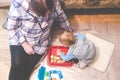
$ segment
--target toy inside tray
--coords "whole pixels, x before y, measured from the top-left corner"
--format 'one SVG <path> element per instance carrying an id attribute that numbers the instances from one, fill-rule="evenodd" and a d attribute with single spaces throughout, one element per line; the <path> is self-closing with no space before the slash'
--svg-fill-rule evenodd
<path id="1" fill-rule="evenodd" d="M 67 50 L 68 52 L 68 47 L 58 46 L 51 46 L 49 49 L 47 58 L 47 62 L 49 66 L 57 66 L 66 67 L 70 67 L 74 64 L 70 61 L 65 61 L 60 58 L 60 56 L 58 56 L 56 52 L 58 48 L 59 49 L 63 52 L 61 53 L 64 53 L 66 55 Z"/>

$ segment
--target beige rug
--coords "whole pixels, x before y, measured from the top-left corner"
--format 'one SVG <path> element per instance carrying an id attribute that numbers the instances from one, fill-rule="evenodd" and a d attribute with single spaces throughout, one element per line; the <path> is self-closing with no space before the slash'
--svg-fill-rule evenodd
<path id="1" fill-rule="evenodd" d="M 96 47 L 96 55 L 95 60 L 90 66 L 100 71 L 105 72 L 107 70 L 107 66 L 108 67 L 113 53 L 115 45 L 114 44 L 110 42 L 100 38 L 89 33 L 86 33 L 86 35 L 87 39 L 93 42 L 94 42 L 94 43 Z"/>
<path id="2" fill-rule="evenodd" d="M 87 33 L 86 36 L 88 39 L 94 42 L 96 47 L 97 53 L 96 58 L 95 56 L 95 60 L 91 65 L 90 63 L 90 67 L 84 69 L 80 69 L 75 66 L 77 65 L 75 65 L 71 67 L 66 67 L 68 68 L 64 67 L 49 67 L 47 64 L 46 60 L 47 58 L 42 61 L 42 64 L 40 60 L 40 63 L 36 69 L 35 69 L 31 75 L 30 80 L 39 80 L 37 76 L 38 76 L 38 71 L 41 66 L 41 65 L 46 67 L 47 68 L 52 68 L 56 69 L 61 70 L 64 77 L 62 80 L 73 80 L 74 77 L 74 80 L 88 80 L 93 78 L 92 72 L 91 74 L 90 71 L 94 69 L 89 68 L 92 67 L 98 71 L 103 72 L 105 72 L 106 71 L 111 59 L 114 48 L 114 44 L 102 39 L 95 36 L 91 34 Z M 55 44 L 52 45 L 60 45 L 59 42 L 55 41 Z"/>

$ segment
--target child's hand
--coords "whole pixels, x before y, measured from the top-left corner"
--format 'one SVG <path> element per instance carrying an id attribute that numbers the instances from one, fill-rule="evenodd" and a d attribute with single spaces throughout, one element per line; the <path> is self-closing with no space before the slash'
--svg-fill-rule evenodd
<path id="1" fill-rule="evenodd" d="M 83 40 L 84 42 L 86 40 L 86 36 L 83 34 L 77 32 L 73 34 L 78 38 Z"/>
<path id="2" fill-rule="evenodd" d="M 61 54 L 61 50 L 59 49 L 58 48 L 56 52 L 58 56 L 59 55 Z"/>

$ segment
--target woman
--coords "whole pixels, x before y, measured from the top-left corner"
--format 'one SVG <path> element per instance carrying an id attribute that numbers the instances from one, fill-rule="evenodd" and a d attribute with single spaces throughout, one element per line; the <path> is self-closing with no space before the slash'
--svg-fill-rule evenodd
<path id="1" fill-rule="evenodd" d="M 55 19 L 57 17 L 62 28 L 64 28 L 69 31 L 72 31 L 71 27 L 64 12 L 61 8 L 59 0 L 20 0 L 11 0 L 11 4 L 8 16 L 7 25 L 7 29 L 9 33 L 9 40 L 11 56 L 11 65 L 9 77 L 9 80 L 29 80 L 29 75 L 30 77 L 31 72 L 34 67 L 38 62 L 41 58 L 46 52 L 49 47 L 50 43 L 50 36 L 49 34 L 51 30 L 51 27 Z"/>

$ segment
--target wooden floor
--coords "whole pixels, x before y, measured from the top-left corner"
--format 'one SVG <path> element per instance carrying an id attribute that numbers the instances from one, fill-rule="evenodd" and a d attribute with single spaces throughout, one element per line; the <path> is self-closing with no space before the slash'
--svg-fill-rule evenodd
<path id="1" fill-rule="evenodd" d="M 96 14 L 92 15 L 73 15 L 69 17 L 69 19 L 73 27 L 74 31 L 76 31 L 80 32 L 84 34 L 87 32 L 91 33 L 95 35 L 111 42 L 115 44 L 115 49 L 111 60 L 108 68 L 106 72 L 102 73 L 102 72 L 95 71 L 91 71 L 90 74 L 92 74 L 93 79 L 88 79 L 91 80 L 120 80 L 120 53 L 119 55 L 120 49 L 120 14 Z M 6 19 L 7 15 L 7 9 L 0 9 L 0 80 L 8 80 L 8 76 L 10 65 L 10 57 L 8 43 L 8 32 L 2 28 L 2 25 Z"/>

